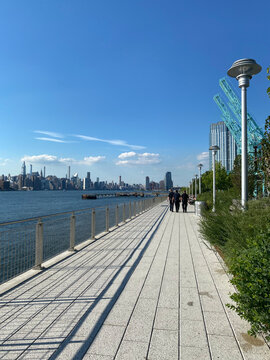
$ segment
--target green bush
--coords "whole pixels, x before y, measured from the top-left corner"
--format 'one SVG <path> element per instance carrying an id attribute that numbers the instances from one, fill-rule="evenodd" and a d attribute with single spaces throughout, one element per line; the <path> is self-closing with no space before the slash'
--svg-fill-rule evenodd
<path id="1" fill-rule="evenodd" d="M 229 271 L 233 276 L 232 283 L 236 286 L 237 292 L 232 295 L 232 299 L 236 302 L 236 306 L 230 305 L 239 315 L 249 321 L 251 325 L 250 334 L 255 335 L 260 333 L 264 333 L 270 337 L 270 225 L 270 198 L 248 202 L 248 210 L 243 212 L 240 206 L 239 199 L 235 199 L 233 192 L 229 192 L 217 193 L 216 208 L 215 214 L 209 209 L 204 211 L 200 224 L 200 231 L 204 237 L 212 244 L 222 252 L 225 261 L 228 265 Z"/>
<path id="2" fill-rule="evenodd" d="M 231 295 L 231 299 L 237 304 L 235 305 L 228 304 L 229 307 L 234 310 L 243 318 L 251 324 L 251 329 L 249 330 L 249 334 L 254 336 L 263 333 L 269 341 L 270 339 L 270 228 L 268 228 L 267 232 L 261 232 L 252 238 L 247 240 L 246 245 L 246 249 L 241 252 L 237 251 L 236 250 L 235 255 L 231 260 L 229 269 L 233 276 L 231 283 L 236 287 L 237 292 Z"/>

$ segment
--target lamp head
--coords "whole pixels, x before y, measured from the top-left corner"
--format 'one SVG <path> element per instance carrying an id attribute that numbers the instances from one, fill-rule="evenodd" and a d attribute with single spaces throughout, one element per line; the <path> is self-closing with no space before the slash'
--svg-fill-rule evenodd
<path id="1" fill-rule="evenodd" d="M 231 67 L 228 71 L 227 73 L 230 77 L 237 78 L 241 75 L 247 76 L 252 79 L 252 76 L 257 74 L 261 71 L 262 67 L 258 64 L 257 64 L 255 60 L 246 58 L 244 59 L 240 59 L 234 62 Z"/>
<path id="2" fill-rule="evenodd" d="M 203 163 L 202 165 L 201 163 L 197 165 L 200 169 L 203 167 Z"/>
<path id="3" fill-rule="evenodd" d="M 213 145 L 209 147 L 209 150 L 213 151 L 217 151 L 220 150 L 219 146 L 215 145 Z"/>

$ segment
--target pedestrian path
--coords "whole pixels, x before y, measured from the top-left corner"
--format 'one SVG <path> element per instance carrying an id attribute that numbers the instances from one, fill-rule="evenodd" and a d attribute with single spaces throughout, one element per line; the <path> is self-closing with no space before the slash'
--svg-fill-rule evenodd
<path id="1" fill-rule="evenodd" d="M 198 236 L 198 219 L 193 212 L 184 213 L 172 213 L 167 211 L 167 203 L 162 203 L 137 217 L 66 259 L 51 267 L 0 297 L 0 359 L 87 359 L 100 360 L 123 359 L 143 359 L 156 360 L 161 359 L 206 360 L 210 359 L 251 360 L 261 360 L 270 359 L 270 350 L 262 338 L 255 339 L 245 334 L 249 326 L 224 305 L 230 301 L 228 294 L 232 289 L 222 263 L 213 250 Z"/>

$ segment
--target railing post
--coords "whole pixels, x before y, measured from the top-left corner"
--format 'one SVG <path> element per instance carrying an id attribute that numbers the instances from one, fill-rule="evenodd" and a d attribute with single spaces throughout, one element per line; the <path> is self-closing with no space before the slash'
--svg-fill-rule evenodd
<path id="1" fill-rule="evenodd" d="M 74 251 L 75 245 L 75 230 L 76 218 L 74 212 L 72 212 L 72 214 L 70 218 L 70 244 L 69 251 Z"/>
<path id="2" fill-rule="evenodd" d="M 35 252 L 35 264 L 34 269 L 39 270 L 43 269 L 42 268 L 41 263 L 42 265 L 43 259 L 43 225 L 42 220 L 40 217 L 36 226 L 36 233 Z"/>
<path id="3" fill-rule="evenodd" d="M 137 209 L 136 205 L 136 201 L 134 201 L 133 210 L 133 215 L 135 218 L 137 214 L 136 209 Z"/>
<path id="4" fill-rule="evenodd" d="M 131 202 L 129 202 L 129 218 L 130 220 L 132 216 L 131 213 Z"/>
<path id="5" fill-rule="evenodd" d="M 95 239 L 95 220 L 96 220 L 95 216 L 96 212 L 95 214 L 95 210 L 93 207 L 92 212 L 92 234 L 91 238 L 94 239 Z"/>
<path id="6" fill-rule="evenodd" d="M 106 231 L 109 232 L 109 209 L 110 208 L 106 207 Z"/>
<path id="7" fill-rule="evenodd" d="M 116 222 L 116 226 L 118 226 L 119 219 L 118 212 L 119 214 L 119 209 L 118 205 L 116 205 L 116 209 L 115 214 L 116 220 L 115 218 Z"/>
<path id="8" fill-rule="evenodd" d="M 126 206 L 124 202 L 123 207 L 123 222 L 126 222 L 126 210 L 125 212 Z"/>

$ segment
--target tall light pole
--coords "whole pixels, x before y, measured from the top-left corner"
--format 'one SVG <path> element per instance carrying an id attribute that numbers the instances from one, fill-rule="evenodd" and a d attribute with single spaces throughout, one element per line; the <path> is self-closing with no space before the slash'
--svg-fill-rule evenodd
<path id="1" fill-rule="evenodd" d="M 215 176 L 215 160 L 217 151 L 220 149 L 217 145 L 213 145 L 208 149 L 212 151 L 212 161 L 213 177 L 213 207 L 212 211 L 215 212 L 215 206 L 216 194 L 215 185 L 216 181 Z"/>
<path id="2" fill-rule="evenodd" d="M 195 176 L 195 199 L 197 199 L 197 181 L 198 175 L 197 174 L 193 175 Z"/>
<path id="3" fill-rule="evenodd" d="M 193 196 L 193 192 L 194 194 L 193 189 L 193 181 L 194 179 L 192 177 L 192 198 Z"/>
<path id="4" fill-rule="evenodd" d="M 248 197 L 248 174 L 247 151 L 247 87 L 249 87 L 249 81 L 253 75 L 258 74 L 262 69 L 260 65 L 256 63 L 256 61 L 252 59 L 241 59 L 234 62 L 231 67 L 226 74 L 238 80 L 238 85 L 241 89 L 241 111 L 242 119 L 241 154 L 241 200 L 242 208 L 246 209 Z"/>
<path id="5" fill-rule="evenodd" d="M 204 165 L 200 163 L 199 165 L 198 163 L 199 173 L 199 194 L 201 194 L 201 169 L 203 166 Z"/>

